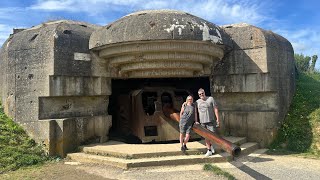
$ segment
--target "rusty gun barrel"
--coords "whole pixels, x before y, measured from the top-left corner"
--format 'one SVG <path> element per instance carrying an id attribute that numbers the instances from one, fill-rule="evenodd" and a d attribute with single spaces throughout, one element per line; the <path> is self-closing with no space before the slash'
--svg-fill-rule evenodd
<path id="1" fill-rule="evenodd" d="M 192 130 L 199 135 L 203 137 L 212 141 L 220 147 L 225 151 L 234 156 L 239 156 L 241 152 L 241 148 L 238 146 L 226 140 L 217 134 L 205 128 L 198 124 L 194 124 Z M 180 116 L 179 111 L 176 110 L 169 106 L 164 105 L 162 110 L 163 110 L 164 115 L 169 118 L 178 122 L 180 121 Z"/>

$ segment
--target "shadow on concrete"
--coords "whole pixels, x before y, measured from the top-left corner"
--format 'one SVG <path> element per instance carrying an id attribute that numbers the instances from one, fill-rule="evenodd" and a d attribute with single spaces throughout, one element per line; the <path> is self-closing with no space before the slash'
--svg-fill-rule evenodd
<path id="1" fill-rule="evenodd" d="M 236 167 L 243 172 L 255 179 L 264 180 L 269 180 L 272 179 L 268 177 L 255 170 L 244 164 L 244 162 L 259 163 L 261 162 L 274 161 L 272 158 L 266 158 L 256 157 L 252 157 L 254 158 L 250 160 L 241 158 L 231 162 L 229 163 Z"/>
<path id="2" fill-rule="evenodd" d="M 248 175 L 255 179 L 263 180 L 272 179 L 253 169 L 246 165 L 245 164 L 246 162 L 255 163 L 259 163 L 271 161 L 274 161 L 274 159 L 270 158 L 257 157 L 249 156 L 244 156 L 239 158 L 233 159 L 235 160 L 229 163 L 233 165 L 233 166 L 237 168 Z"/>
<path id="3" fill-rule="evenodd" d="M 262 174 L 251 168 L 240 162 L 229 162 L 233 165 L 237 167 L 238 167 L 238 169 L 252 177 L 252 178 L 262 180 L 270 180 L 272 179 Z"/>
<path id="4" fill-rule="evenodd" d="M 257 157 L 255 158 L 251 161 L 249 162 L 256 163 L 265 162 L 270 161 L 274 161 L 274 159 L 270 158 L 265 158 Z"/>

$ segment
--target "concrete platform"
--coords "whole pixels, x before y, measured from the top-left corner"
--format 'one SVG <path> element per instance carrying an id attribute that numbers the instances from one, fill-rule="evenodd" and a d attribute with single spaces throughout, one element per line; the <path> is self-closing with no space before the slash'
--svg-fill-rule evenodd
<path id="1" fill-rule="evenodd" d="M 216 152 L 213 156 L 205 157 L 206 148 L 203 141 L 199 141 L 189 142 L 187 145 L 189 149 L 184 155 L 181 151 L 179 143 L 165 144 L 128 144 L 116 141 L 109 141 L 102 144 L 95 144 L 81 147 L 81 152 L 68 154 L 67 157 L 75 161 L 86 163 L 95 163 L 109 165 L 126 169 L 128 168 L 154 166 L 175 165 L 206 163 L 213 163 L 230 161 L 234 158 L 229 154 L 217 147 L 215 148 Z M 243 155 L 251 153 L 259 147 L 257 143 L 246 142 L 246 138 L 240 137 L 226 137 L 224 138 L 231 142 L 240 145 Z"/>
<path id="2" fill-rule="evenodd" d="M 225 152 L 221 154 L 216 154 L 212 156 L 208 157 L 204 157 L 204 155 L 194 155 L 174 156 L 158 157 L 146 158 L 132 159 L 128 159 L 112 157 L 82 153 L 77 153 L 67 154 L 69 159 L 84 163 L 95 163 L 108 165 L 117 167 L 125 169 L 139 167 L 157 166 L 176 165 L 192 164 L 203 163 L 226 162 L 232 158 L 229 154 Z"/>
<path id="3" fill-rule="evenodd" d="M 181 147 L 179 143 L 163 144 L 127 144 L 122 142 L 114 141 L 109 141 L 102 144 L 92 144 L 94 145 L 79 147 L 84 153 L 101 155 L 108 156 L 127 158 L 139 158 L 156 157 L 167 156 L 184 155 L 180 149 Z M 196 141 L 187 143 L 188 150 L 189 149 L 186 153 L 188 155 L 193 155 L 202 154 L 206 152 L 205 143 L 203 139 L 202 141 Z M 225 139 L 233 143 L 238 145 L 242 144 L 246 142 L 246 138 L 242 137 L 225 137 Z M 220 148 L 214 145 L 217 153 L 222 152 Z"/>

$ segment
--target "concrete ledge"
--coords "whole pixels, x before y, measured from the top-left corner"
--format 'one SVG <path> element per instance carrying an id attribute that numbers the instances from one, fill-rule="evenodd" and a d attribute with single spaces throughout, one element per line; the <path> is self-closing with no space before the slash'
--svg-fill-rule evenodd
<path id="1" fill-rule="evenodd" d="M 128 158 L 132 159 L 143 158 L 160 157 L 185 155 L 181 152 L 179 143 L 165 144 L 128 144 L 120 142 L 114 141 L 109 141 L 102 144 L 96 144 L 85 146 L 80 147 L 81 151 L 85 153 L 105 156 L 109 156 L 121 158 Z M 194 141 L 187 144 L 189 150 L 185 152 L 188 155 L 195 155 L 204 154 L 206 151 L 206 149 L 204 141 Z M 238 145 L 242 144 L 246 142 L 246 138 L 240 137 L 226 137 L 224 138 L 233 143 Z M 219 154 L 223 150 L 214 144 L 215 152 Z"/>
<path id="2" fill-rule="evenodd" d="M 246 142 L 248 143 L 245 143 L 240 146 L 241 150 L 241 155 L 246 155 L 251 153 L 257 149 L 259 148 L 259 147 L 258 143 L 250 142 Z"/>
<path id="3" fill-rule="evenodd" d="M 202 155 L 177 156 L 157 157 L 153 158 L 131 159 L 126 159 L 111 157 L 102 156 L 82 153 L 72 153 L 67 155 L 67 157 L 71 159 L 79 162 L 88 163 L 103 164 L 117 167 L 125 169 L 139 167 L 157 166 L 172 165 L 182 165 L 187 164 L 204 163 L 225 162 L 229 160 L 231 156 L 225 153 L 221 154 L 217 154 L 209 157 L 205 157 Z"/>
<path id="4" fill-rule="evenodd" d="M 103 95 L 101 96 L 59 96 L 39 97 L 39 119 L 53 119 L 70 118 L 77 117 L 94 116 L 98 116 L 107 115 L 107 111 L 109 102 L 109 97 Z"/>

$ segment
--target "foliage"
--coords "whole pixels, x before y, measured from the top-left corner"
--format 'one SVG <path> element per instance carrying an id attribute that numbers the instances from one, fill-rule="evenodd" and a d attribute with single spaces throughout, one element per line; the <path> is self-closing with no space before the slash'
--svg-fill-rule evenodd
<path id="1" fill-rule="evenodd" d="M 47 160 L 48 158 L 44 153 L 41 146 L 37 145 L 34 140 L 30 139 L 22 128 L 22 127 L 14 122 L 4 114 L 3 109 L 0 102 L 0 173 L 11 170 L 15 170 L 21 167 L 41 163 Z"/>
<path id="2" fill-rule="evenodd" d="M 236 178 L 232 175 L 227 172 L 226 172 L 222 170 L 218 167 L 214 165 L 209 164 L 205 164 L 203 168 L 204 170 L 211 171 L 218 175 L 222 175 L 230 180 L 235 180 Z"/>
<path id="3" fill-rule="evenodd" d="M 318 57 L 317 55 L 313 55 L 312 57 L 303 55 L 304 54 L 294 54 L 294 58 L 296 63 L 296 66 L 299 72 L 309 72 L 313 73 L 314 72 L 318 72 L 315 68 L 315 67 Z"/>
<path id="4" fill-rule="evenodd" d="M 301 72 L 307 72 L 309 69 L 311 57 L 307 56 L 305 56 L 302 54 L 294 54 L 294 57 L 298 71 Z"/>
<path id="5" fill-rule="evenodd" d="M 311 66 L 310 67 L 310 71 L 313 72 L 315 71 L 315 65 L 318 58 L 318 56 L 317 55 L 313 55 L 312 58 Z"/>
<path id="6" fill-rule="evenodd" d="M 296 93 L 294 97 L 288 113 L 278 133 L 278 135 L 274 142 L 271 144 L 271 148 L 278 149 L 285 149 L 291 151 L 308 153 L 314 155 L 320 155 L 320 91 L 320 73 L 316 72 L 314 73 L 306 74 L 302 73 L 299 77 L 297 81 L 297 86 Z"/>

